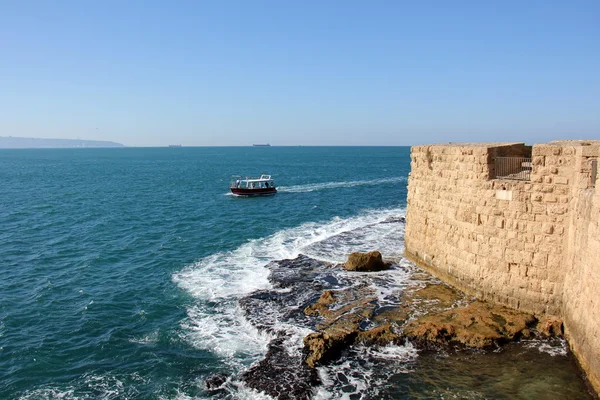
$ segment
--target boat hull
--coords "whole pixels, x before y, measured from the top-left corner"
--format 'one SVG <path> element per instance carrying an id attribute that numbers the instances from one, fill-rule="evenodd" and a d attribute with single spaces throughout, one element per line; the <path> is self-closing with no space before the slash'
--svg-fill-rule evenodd
<path id="1" fill-rule="evenodd" d="M 263 196 L 276 194 L 277 192 L 276 188 L 253 188 L 255 189 L 247 188 L 230 188 L 233 195 L 238 196 Z"/>

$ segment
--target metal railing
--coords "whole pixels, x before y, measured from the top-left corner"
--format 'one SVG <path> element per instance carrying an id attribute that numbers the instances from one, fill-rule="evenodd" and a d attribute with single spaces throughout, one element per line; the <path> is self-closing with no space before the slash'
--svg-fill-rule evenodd
<path id="1" fill-rule="evenodd" d="M 591 160 L 591 187 L 595 187 L 597 178 L 598 162 L 597 158 L 596 160 Z"/>
<path id="2" fill-rule="evenodd" d="M 495 179 L 504 179 L 521 180 L 526 181 L 530 180 L 532 165 L 532 158 L 520 157 L 495 157 Z"/>

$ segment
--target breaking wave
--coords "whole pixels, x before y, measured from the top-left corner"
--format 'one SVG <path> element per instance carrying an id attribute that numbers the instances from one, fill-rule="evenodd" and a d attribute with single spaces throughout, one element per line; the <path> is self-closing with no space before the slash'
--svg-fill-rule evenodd
<path id="1" fill-rule="evenodd" d="M 324 222 L 311 222 L 280 231 L 270 236 L 249 241 L 232 251 L 220 252 L 203 258 L 171 276 L 174 282 L 197 300 L 187 308 L 187 317 L 181 324 L 181 337 L 196 348 L 211 352 L 233 373 L 239 373 L 266 354 L 268 344 L 273 338 L 270 334 L 260 331 L 249 322 L 239 306 L 238 299 L 257 290 L 273 289 L 268 279 L 270 270 L 265 266 L 275 260 L 292 259 L 301 254 L 317 259 L 334 263 L 344 262 L 348 254 L 353 251 L 368 251 L 378 248 L 387 259 L 399 259 L 403 251 L 404 224 L 387 222 L 398 222 L 405 212 L 402 208 L 377 210 L 367 210 L 357 216 L 345 219 L 337 217 Z M 299 351 L 303 338 L 311 330 L 278 320 L 276 311 L 270 319 L 270 310 L 263 309 L 265 318 L 274 320 L 277 329 L 289 332 L 288 348 L 292 351 Z M 381 285 L 373 282 L 382 302 L 387 295 L 386 291 L 391 282 L 385 282 Z M 236 397 L 248 392 L 241 382 L 233 382 Z M 398 276 L 392 278 L 394 286 L 404 279 L 404 272 L 398 269 Z"/>

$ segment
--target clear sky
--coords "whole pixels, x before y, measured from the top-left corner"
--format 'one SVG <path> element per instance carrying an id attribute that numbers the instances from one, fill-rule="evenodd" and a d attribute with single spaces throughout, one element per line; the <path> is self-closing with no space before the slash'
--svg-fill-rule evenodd
<path id="1" fill-rule="evenodd" d="M 131 146 L 182 145 L 244 145 L 267 142 L 276 145 L 405 145 L 453 141 L 524 141 L 529 143 L 559 139 L 600 139 L 600 0 L 439 1 L 226 1 L 52 1 L 0 0 L 0 136 L 112 140 Z"/>

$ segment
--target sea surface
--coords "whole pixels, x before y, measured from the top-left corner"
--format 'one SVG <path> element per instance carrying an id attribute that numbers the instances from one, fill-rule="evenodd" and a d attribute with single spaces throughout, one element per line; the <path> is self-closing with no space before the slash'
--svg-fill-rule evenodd
<path id="1" fill-rule="evenodd" d="M 390 222 L 405 214 L 407 177 L 410 169 L 409 147 L 184 147 L 178 148 L 58 149 L 0 150 L 0 399 L 251 399 L 268 397 L 246 387 L 238 376 L 263 357 L 271 338 L 249 321 L 237 301 L 257 290 L 270 289 L 268 263 L 303 255 L 329 262 L 342 262 L 351 251 L 377 250 L 403 264 L 403 224 Z M 588 392 L 564 340 L 524 342 L 491 352 L 450 353 L 417 351 L 410 343 L 374 349 L 353 348 L 354 355 L 318 369 L 323 384 L 314 390 L 314 399 L 427 398 L 451 399 L 458 398 L 588 398 Z M 280 192 L 273 197 L 237 198 L 227 193 L 230 175 L 257 175 L 272 174 Z M 205 388 L 205 379 L 217 374 L 229 377 L 223 389 L 212 393 Z M 288 344 L 300 348 L 305 327 L 284 326 L 299 339 Z M 404 276 L 401 269 L 389 276 L 387 290 L 403 283 Z"/>

